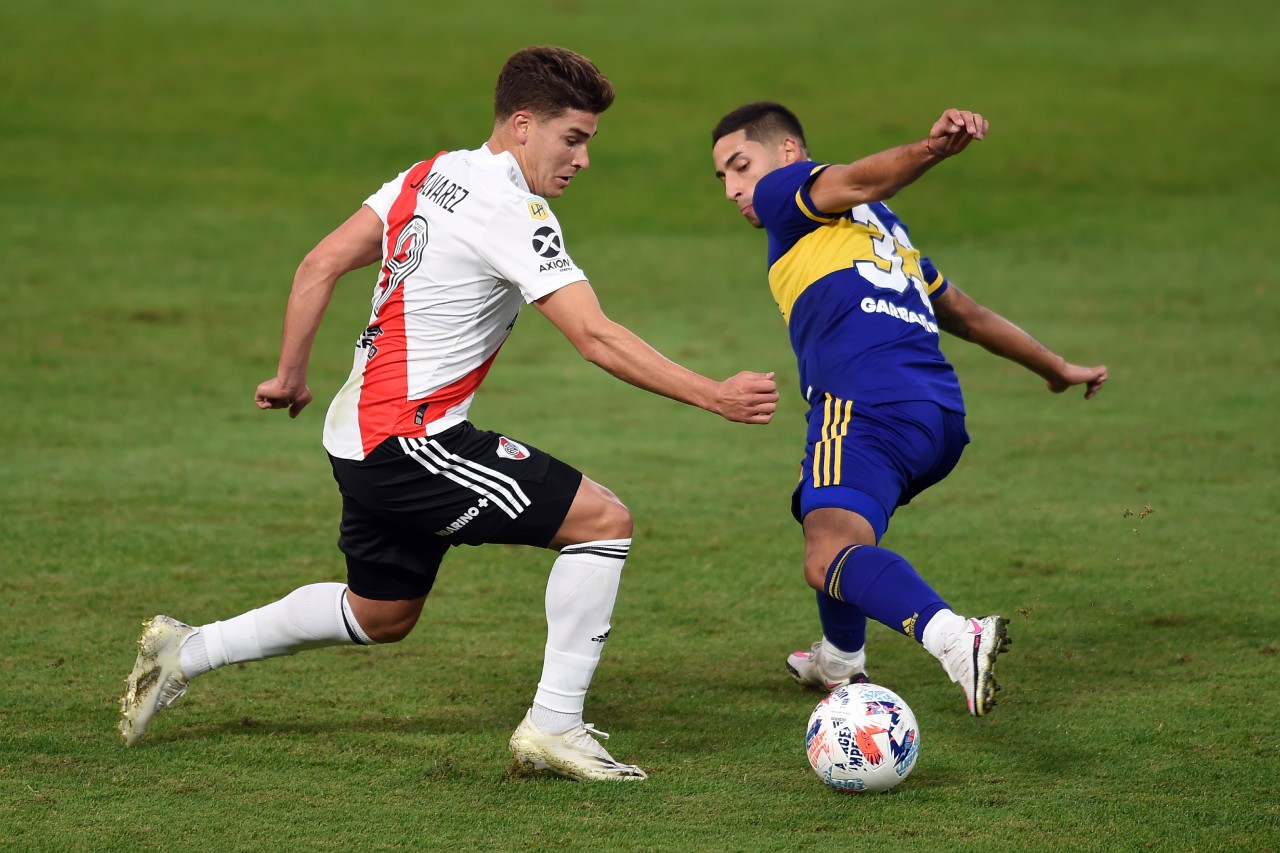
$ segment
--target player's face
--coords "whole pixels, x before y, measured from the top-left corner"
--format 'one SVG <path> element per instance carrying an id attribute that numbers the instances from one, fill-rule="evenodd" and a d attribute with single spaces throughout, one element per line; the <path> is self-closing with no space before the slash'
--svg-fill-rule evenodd
<path id="1" fill-rule="evenodd" d="M 740 212 L 753 227 L 763 227 L 753 208 L 753 195 L 756 184 L 765 175 L 783 165 L 782 148 L 747 139 L 746 130 L 740 130 L 720 138 L 713 146 L 713 159 L 717 176 L 724 184 L 726 197 L 737 205 Z"/>
<path id="2" fill-rule="evenodd" d="M 598 118 L 597 114 L 576 110 L 571 110 L 555 118 L 539 118 L 529 113 L 525 127 L 526 135 L 521 166 L 532 191 L 546 198 L 560 197 L 575 175 L 589 166 L 588 143 L 597 131 Z"/>

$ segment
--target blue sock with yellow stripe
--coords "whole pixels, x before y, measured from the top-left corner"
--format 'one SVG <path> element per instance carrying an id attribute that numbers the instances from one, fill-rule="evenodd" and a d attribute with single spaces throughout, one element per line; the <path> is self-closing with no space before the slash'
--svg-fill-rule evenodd
<path id="1" fill-rule="evenodd" d="M 872 545 L 852 545 L 840 551 L 827 571 L 824 592 L 834 599 L 854 605 L 867 616 L 919 641 L 928 622 L 936 613 L 949 607 L 905 559 L 892 551 Z"/>
<path id="2" fill-rule="evenodd" d="M 865 639 L 867 620 L 865 615 L 856 605 L 833 598 L 821 590 L 816 593 L 819 616 L 824 638 L 841 651 L 851 653 L 862 649 L 865 644 Z"/>

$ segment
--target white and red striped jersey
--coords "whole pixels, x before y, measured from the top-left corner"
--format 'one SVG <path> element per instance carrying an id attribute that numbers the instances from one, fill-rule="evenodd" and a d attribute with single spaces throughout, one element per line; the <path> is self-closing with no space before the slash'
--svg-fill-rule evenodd
<path id="1" fill-rule="evenodd" d="M 352 372 L 329 406 L 324 429 L 324 446 L 332 456 L 360 461 L 389 436 L 418 437 L 440 432 L 464 420 L 473 398 L 524 305 L 586 277 L 567 254 L 557 220 L 544 199 L 531 193 L 514 157 L 507 151 L 496 155 L 485 148 L 441 153 L 408 169 L 364 202 L 384 221 L 383 261 L 373 293 L 370 322 L 357 341 Z"/>

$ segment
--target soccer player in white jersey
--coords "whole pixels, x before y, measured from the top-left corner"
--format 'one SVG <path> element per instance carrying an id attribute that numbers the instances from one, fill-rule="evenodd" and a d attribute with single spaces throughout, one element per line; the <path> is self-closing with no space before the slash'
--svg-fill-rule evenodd
<path id="1" fill-rule="evenodd" d="M 163 615 L 147 620 L 122 704 L 120 729 L 128 746 L 138 742 L 155 714 L 184 695 L 191 680 L 221 666 L 334 645 L 396 643 L 414 628 L 445 552 L 454 544 L 523 543 L 556 551 L 544 598 L 548 631 L 543 670 L 530 709 L 511 737 L 510 748 L 521 763 L 576 779 L 640 780 L 646 775 L 639 767 L 615 761 L 592 735 L 604 736 L 582 720 L 585 696 L 606 638 L 633 527 L 631 513 L 608 489 L 519 438 L 478 429 L 467 420 L 469 405 L 525 303 L 533 303 L 585 358 L 628 383 L 746 424 L 767 424 L 779 399 L 772 373 L 743 372 L 718 383 L 671 362 L 603 313 L 585 274 L 572 260 L 547 200 L 557 198 L 589 163 L 588 144 L 615 94 L 609 81 L 589 60 L 563 48 L 535 46 L 510 56 L 497 81 L 493 134 L 481 148 L 439 153 L 389 182 L 307 255 L 296 273 L 286 311 L 278 373 L 257 387 L 256 402 L 260 409 L 286 408 L 293 418 L 312 400 L 306 373 L 312 343 L 338 278 L 348 272 L 380 261 L 369 326 L 357 338 L 352 373 L 329 407 L 323 438 L 343 500 L 339 545 L 347 560 L 347 583 L 309 584 L 270 604 L 224 621 L 193 627 Z"/>

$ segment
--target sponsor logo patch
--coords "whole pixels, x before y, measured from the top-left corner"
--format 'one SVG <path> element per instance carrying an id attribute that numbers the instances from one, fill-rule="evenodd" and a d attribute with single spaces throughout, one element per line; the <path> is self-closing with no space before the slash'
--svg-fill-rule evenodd
<path id="1" fill-rule="evenodd" d="M 543 273 L 555 271 L 562 271 L 572 268 L 572 263 L 566 258 L 561 257 L 540 264 L 538 272 Z"/>
<path id="2" fill-rule="evenodd" d="M 504 436 L 500 436 L 496 452 L 499 457 L 517 460 L 523 460 L 530 457 L 529 451 L 522 445 Z"/>
<path id="3" fill-rule="evenodd" d="M 562 241 L 560 236 L 552 226 L 542 226 L 535 231 L 531 242 L 533 250 L 540 256 L 546 258 L 554 258 L 561 254 L 562 246 Z"/>
<path id="4" fill-rule="evenodd" d="M 489 506 L 489 500 L 481 498 L 478 502 L 476 506 L 471 507 L 453 522 L 441 530 L 436 531 L 436 535 L 441 536 L 448 536 L 464 527 L 474 519 L 480 515 L 482 508 Z"/>
<path id="5" fill-rule="evenodd" d="M 865 297 L 860 304 L 861 310 L 868 314 L 885 314 L 905 323 L 917 325 L 929 332 L 936 335 L 939 331 L 936 324 L 928 315 L 915 312 L 889 302 L 884 299 L 875 299 L 871 297 Z"/>

